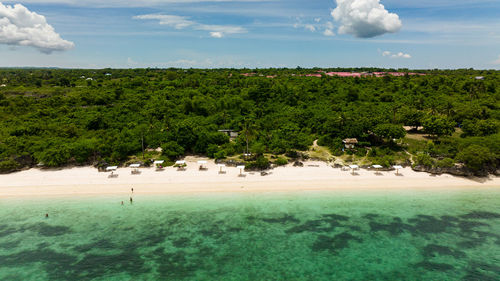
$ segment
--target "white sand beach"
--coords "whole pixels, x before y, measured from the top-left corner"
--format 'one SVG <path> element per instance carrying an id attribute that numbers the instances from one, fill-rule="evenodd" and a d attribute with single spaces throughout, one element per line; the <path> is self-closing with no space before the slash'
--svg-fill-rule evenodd
<path id="1" fill-rule="evenodd" d="M 179 171 L 173 167 L 168 167 L 161 171 L 157 171 L 153 168 L 140 168 L 141 174 L 131 174 L 132 168 L 120 168 L 114 173 L 119 176 L 112 178 L 108 177 L 110 172 L 98 172 L 94 167 L 76 167 L 57 170 L 43 169 L 32 169 L 4 175 L 0 175 L 0 198 L 28 196 L 36 196 L 128 194 L 133 187 L 135 193 L 146 194 L 189 193 L 214 192 L 262 192 L 320 190 L 355 189 L 375 190 L 380 189 L 405 189 L 480 188 L 500 188 L 500 178 L 492 176 L 488 178 L 465 178 L 448 175 L 435 175 L 415 172 L 408 168 L 400 169 L 397 176 L 395 171 L 385 171 L 378 173 L 371 170 L 358 169 L 354 174 L 349 170 L 343 170 L 331 167 L 327 163 L 311 161 L 305 162 L 303 167 L 294 167 L 290 165 L 269 170 L 269 175 L 263 176 L 258 172 L 245 172 L 243 177 L 239 176 L 240 170 L 235 167 L 224 167 L 225 174 L 219 174 L 219 167 L 210 159 L 205 166 L 209 169 L 202 171 L 198 170 L 198 162 L 202 158 L 186 157 L 187 167 L 185 171 Z"/>

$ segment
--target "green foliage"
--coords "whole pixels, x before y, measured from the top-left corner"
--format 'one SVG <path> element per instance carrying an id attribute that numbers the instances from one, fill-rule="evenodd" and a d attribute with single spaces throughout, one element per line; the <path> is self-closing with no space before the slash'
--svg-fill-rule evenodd
<path id="1" fill-rule="evenodd" d="M 14 171 L 20 167 L 19 163 L 11 159 L 6 159 L 8 160 L 0 161 L 0 173 L 5 173 Z"/>
<path id="2" fill-rule="evenodd" d="M 169 141 L 162 146 L 162 155 L 166 156 L 170 159 L 175 159 L 183 155 L 184 153 L 184 148 L 174 141 Z"/>
<path id="3" fill-rule="evenodd" d="M 405 125 L 414 127 L 416 128 L 422 125 L 423 120 L 425 115 L 422 111 L 410 108 L 407 108 L 403 111 L 401 120 Z"/>
<path id="4" fill-rule="evenodd" d="M 467 147 L 463 150 L 458 153 L 456 157 L 457 160 L 462 162 L 469 168 L 476 171 L 481 170 L 485 165 L 490 164 L 495 160 L 495 155 L 486 147 L 484 147 L 474 144 Z"/>
<path id="5" fill-rule="evenodd" d="M 274 162 L 275 165 L 280 166 L 286 165 L 288 164 L 288 160 L 284 157 L 278 157 Z"/>
<path id="6" fill-rule="evenodd" d="M 429 154 L 425 153 L 419 153 L 414 159 L 416 165 L 427 166 L 425 167 L 430 167 L 434 166 L 434 160 Z"/>
<path id="7" fill-rule="evenodd" d="M 445 158 L 441 160 L 438 160 L 436 163 L 436 167 L 445 168 L 449 168 L 454 167 L 455 161 L 453 159 L 449 158 Z"/>
<path id="8" fill-rule="evenodd" d="M 255 161 L 247 162 L 245 166 L 245 169 L 252 170 L 258 169 L 259 170 L 264 170 L 269 168 L 270 167 L 270 163 L 268 159 L 267 158 L 263 156 L 259 156 Z"/>
<path id="9" fill-rule="evenodd" d="M 440 137 L 441 136 L 450 136 L 455 131 L 454 124 L 452 121 L 447 118 L 442 116 L 430 115 L 423 120 L 423 126 L 426 133 Z"/>
<path id="10" fill-rule="evenodd" d="M 390 139 L 392 142 L 392 139 L 398 139 L 403 138 L 406 134 L 406 132 L 404 128 L 400 125 L 393 124 L 387 123 L 389 124 L 380 124 L 375 127 L 373 131 L 376 135 L 386 139 Z"/>
<path id="11" fill-rule="evenodd" d="M 465 136 L 486 136 L 498 133 L 500 128 L 500 122 L 496 120 L 492 119 L 488 119 L 486 120 L 465 120 L 462 125 L 462 128 Z"/>
<path id="12" fill-rule="evenodd" d="M 396 144 L 386 149 L 387 143 L 382 143 L 379 137 L 389 139 L 402 137 L 401 124 L 415 127 L 423 125 L 427 133 L 440 137 L 430 147 L 415 134 L 405 139 L 405 147 L 412 154 L 427 153 L 434 158 L 455 158 L 458 152 L 473 144 L 487 148 L 496 158 L 483 165 L 493 165 L 498 162 L 500 141 L 498 136 L 500 71 L 455 70 L 453 71 L 424 71 L 430 75 L 382 78 L 364 77 L 354 79 L 326 76 L 319 78 L 302 76 L 318 70 L 301 69 L 264 69 L 248 70 L 226 69 L 193 70 L 175 69 L 128 69 L 82 70 L 0 69 L 0 81 L 9 86 L 0 88 L 0 159 L 14 159 L 18 155 L 26 155 L 49 166 L 58 166 L 77 163 L 85 164 L 102 160 L 115 163 L 126 161 L 130 156 L 142 154 L 142 149 L 165 148 L 164 157 L 175 159 L 187 153 L 203 154 L 215 158 L 222 158 L 246 152 L 247 144 L 253 154 L 278 153 L 307 150 L 318 137 L 318 145 L 329 147 L 333 155 L 342 155 L 342 138 L 357 138 L 359 142 L 356 155 L 361 156 L 363 147 L 374 148 L 369 160 L 390 163 L 401 161 L 404 157 Z M 358 69 L 322 69 L 326 71 L 345 71 L 372 72 L 385 70 L 373 68 Z M 239 136 L 230 142 L 228 136 L 217 131 L 223 129 L 238 130 Z M 464 133 L 460 139 L 453 135 L 455 124 L 462 124 Z M 485 81 L 474 81 L 473 76 L 486 76 Z M 242 76 L 248 72 L 256 72 L 254 77 Z M 271 79 L 267 75 L 277 76 Z"/>

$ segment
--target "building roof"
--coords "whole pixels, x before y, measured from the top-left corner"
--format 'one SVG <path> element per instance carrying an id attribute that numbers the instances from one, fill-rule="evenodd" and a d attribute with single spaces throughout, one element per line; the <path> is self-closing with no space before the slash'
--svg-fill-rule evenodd
<path id="1" fill-rule="evenodd" d="M 347 144 L 357 144 L 358 142 L 359 141 L 355 138 L 346 138 L 348 139 L 344 139 L 343 142 Z"/>

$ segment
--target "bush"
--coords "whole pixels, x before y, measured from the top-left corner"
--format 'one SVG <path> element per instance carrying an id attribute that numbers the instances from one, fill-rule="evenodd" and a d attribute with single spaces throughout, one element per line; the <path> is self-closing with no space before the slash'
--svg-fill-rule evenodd
<path id="1" fill-rule="evenodd" d="M 360 157 L 364 157 L 367 153 L 367 150 L 364 148 L 359 148 L 355 151 L 355 155 Z"/>
<path id="2" fill-rule="evenodd" d="M 221 150 L 219 151 L 214 154 L 214 158 L 218 160 L 219 159 L 225 159 L 227 155 L 226 156 L 226 152 L 225 150 Z"/>
<path id="3" fill-rule="evenodd" d="M 299 153 L 297 151 L 293 150 L 288 150 L 290 151 L 287 151 L 285 155 L 290 158 L 295 159 L 299 157 Z"/>
<path id="4" fill-rule="evenodd" d="M 454 167 L 454 160 L 450 158 L 445 158 L 436 162 L 436 167 L 443 168 L 449 168 Z"/>
<path id="5" fill-rule="evenodd" d="M 15 161 L 11 159 L 7 159 L 9 160 L 0 161 L 0 173 L 6 173 L 14 171 L 19 168 L 20 164 Z"/>
<path id="6" fill-rule="evenodd" d="M 286 165 L 288 164 L 288 160 L 286 158 L 282 157 L 278 157 L 274 162 L 275 165 L 280 166 Z"/>
<path id="7" fill-rule="evenodd" d="M 269 160 L 263 156 L 260 156 L 254 161 L 246 163 L 245 168 L 245 169 L 252 170 L 256 169 L 263 170 L 268 169 L 270 166 Z"/>
<path id="8" fill-rule="evenodd" d="M 434 165 L 434 161 L 430 155 L 426 153 L 419 153 L 416 157 L 415 162 L 416 165 L 420 165 L 428 167 L 432 167 Z"/>
<path id="9" fill-rule="evenodd" d="M 495 159 L 495 156 L 488 148 L 473 144 L 465 149 L 458 153 L 456 159 L 462 162 L 469 168 L 475 171 L 478 171 L 485 168 L 486 165 L 492 164 Z"/>
<path id="10" fill-rule="evenodd" d="M 162 153 L 163 155 L 168 157 L 171 159 L 175 159 L 184 154 L 184 148 L 174 141 L 170 141 L 162 145 Z"/>

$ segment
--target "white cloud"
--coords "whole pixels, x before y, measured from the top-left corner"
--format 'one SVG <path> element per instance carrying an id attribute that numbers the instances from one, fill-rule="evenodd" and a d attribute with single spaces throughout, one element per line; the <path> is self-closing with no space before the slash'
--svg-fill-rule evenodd
<path id="1" fill-rule="evenodd" d="M 333 30 L 334 28 L 334 26 L 332 22 L 328 21 L 327 23 L 326 21 L 325 27 L 325 31 L 322 33 L 326 36 L 335 36 L 335 34 Z"/>
<path id="2" fill-rule="evenodd" d="M 306 29 L 312 32 L 315 32 L 316 30 L 315 26 L 311 24 L 307 24 L 303 27 Z"/>
<path id="3" fill-rule="evenodd" d="M 498 59 L 495 60 L 491 63 L 498 65 L 500 65 L 500 56 L 499 54 Z"/>
<path id="4" fill-rule="evenodd" d="M 223 33 L 221 32 L 210 32 L 210 36 L 216 38 L 221 38 L 223 37 Z"/>
<path id="5" fill-rule="evenodd" d="M 335 36 L 335 32 L 334 34 L 333 30 L 329 29 L 327 29 L 322 33 L 326 36 Z"/>
<path id="6" fill-rule="evenodd" d="M 331 14 L 335 20 L 341 23 L 341 25 L 337 31 L 341 34 L 350 34 L 360 38 L 369 38 L 381 35 L 387 33 L 393 33 L 399 31 L 402 25 L 398 15 L 394 13 L 389 13 L 381 3 L 380 5 L 380 0 L 336 0 L 337 6 L 331 13 Z"/>
<path id="7" fill-rule="evenodd" d="M 52 26 L 48 24 L 45 17 L 29 10 L 21 4 L 17 4 L 13 6 L 7 5 L 3 5 L 0 1 L 0 44 L 5 44 L 15 46 L 29 46 L 37 48 L 40 51 L 48 54 L 54 51 L 61 51 L 68 50 L 74 47 L 74 43 L 62 39 L 59 34 L 57 34 Z"/>
<path id="8" fill-rule="evenodd" d="M 174 15 L 151 14 L 150 14 L 145 14 L 147 15 L 140 15 L 133 17 L 134 19 L 149 20 L 159 20 L 159 24 L 161 25 L 165 25 L 173 27 L 176 29 L 181 29 L 197 24 L 194 22 L 189 20 L 185 17 Z"/>
<path id="9" fill-rule="evenodd" d="M 387 57 L 385 56 L 392 58 L 399 58 L 410 59 L 411 57 L 411 55 L 406 53 L 400 52 L 394 54 L 389 51 L 384 51 L 383 53 L 382 51 L 382 56 Z"/>
<path id="10" fill-rule="evenodd" d="M 177 29 L 191 28 L 195 30 L 209 31 L 210 36 L 216 38 L 221 38 L 228 34 L 234 34 L 245 33 L 248 31 L 244 28 L 239 26 L 221 25 L 212 25 L 202 24 L 191 20 L 187 17 L 174 15 L 152 14 L 142 15 L 134 16 L 133 19 L 148 20 L 159 20 L 159 24 L 168 26 L 173 27 Z"/>

